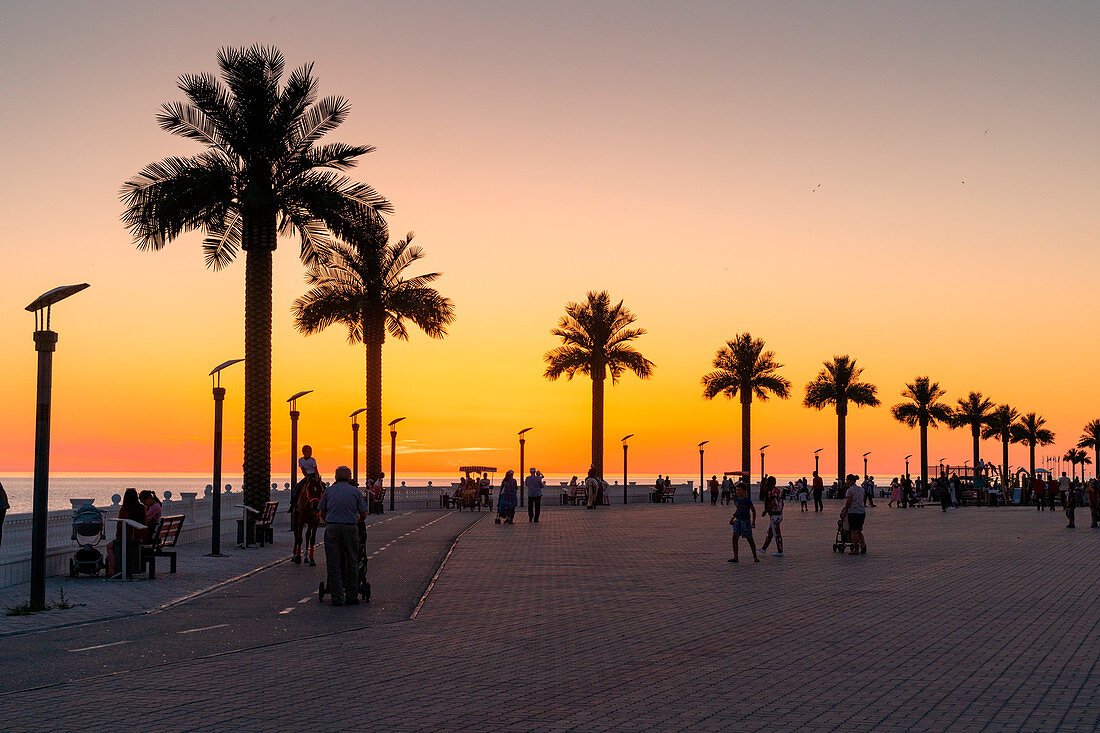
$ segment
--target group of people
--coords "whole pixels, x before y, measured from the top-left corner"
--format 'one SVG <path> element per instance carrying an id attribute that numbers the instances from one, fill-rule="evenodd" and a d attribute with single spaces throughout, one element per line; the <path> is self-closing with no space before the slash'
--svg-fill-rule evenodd
<path id="1" fill-rule="evenodd" d="M 162 514 L 162 504 L 156 493 L 150 490 L 139 491 L 134 488 L 126 488 L 124 492 L 118 515 L 118 519 L 128 519 L 144 526 L 127 530 L 127 574 L 132 576 L 135 572 L 140 572 L 140 547 L 156 536 Z M 107 572 L 109 578 L 121 573 L 123 545 L 123 523 L 119 522 L 116 526 L 115 538 L 107 545 Z"/>
<path id="2" fill-rule="evenodd" d="M 512 470 L 508 470 L 501 482 L 498 500 L 497 516 L 495 520 L 497 524 L 514 524 L 515 511 L 518 505 L 518 493 L 519 485 Z M 527 498 L 528 513 L 529 523 L 538 523 L 541 515 L 541 505 L 543 494 L 546 484 L 543 474 L 534 467 L 531 467 L 523 485 Z"/>
<path id="3" fill-rule="evenodd" d="M 1048 510 L 1053 512 L 1059 501 L 1068 521 L 1067 528 L 1075 528 L 1075 516 L 1077 508 L 1087 502 L 1090 511 L 1091 527 L 1095 528 L 1100 526 L 1100 503 L 1098 503 L 1098 483 L 1096 478 L 1083 483 L 1069 478 L 1064 471 L 1057 480 L 1049 473 L 1047 480 L 1037 477 L 1031 481 L 1029 488 L 1038 511 Z"/>

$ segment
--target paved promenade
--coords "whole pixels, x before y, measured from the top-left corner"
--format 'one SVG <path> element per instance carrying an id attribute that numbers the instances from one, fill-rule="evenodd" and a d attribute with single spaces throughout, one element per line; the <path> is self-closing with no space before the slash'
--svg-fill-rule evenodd
<path id="1" fill-rule="evenodd" d="M 728 510 L 697 505 L 546 510 L 539 525 L 498 526 L 487 516 L 463 534 L 415 619 L 346 626 L 363 609 L 305 605 L 295 614 L 315 632 L 305 639 L 264 644 L 119 674 L 99 676 L 0 695 L 0 712 L 11 730 L 71 730 L 87 720 L 86 700 L 121 701 L 140 694 L 141 705 L 96 705 L 98 726 L 212 731 L 245 726 L 269 730 L 793 730 L 884 731 L 927 730 L 1095 731 L 1100 725 L 1100 530 L 1064 528 L 1064 516 L 1025 509 L 901 510 L 874 508 L 867 524 L 868 556 L 836 556 L 831 550 L 839 504 L 828 501 L 825 515 L 787 510 L 785 557 L 729 564 Z M 143 667 L 136 658 L 116 671 Z M 285 571 L 282 565 L 254 577 Z"/>

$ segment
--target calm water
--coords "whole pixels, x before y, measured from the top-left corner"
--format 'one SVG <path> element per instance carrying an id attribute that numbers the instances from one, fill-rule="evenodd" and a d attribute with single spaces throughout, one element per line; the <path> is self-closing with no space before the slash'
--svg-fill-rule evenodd
<path id="1" fill-rule="evenodd" d="M 168 490 L 177 499 L 182 492 L 195 492 L 202 498 L 206 486 L 211 480 L 209 476 L 200 474 L 157 475 L 141 474 L 91 475 L 55 474 L 51 476 L 49 490 L 49 509 L 67 509 L 71 507 L 69 498 L 92 498 L 96 504 L 110 506 L 112 494 L 121 494 L 125 488 L 150 489 L 163 498 Z M 32 509 L 33 481 L 31 475 L 26 472 L 0 476 L 12 507 L 11 513 L 28 512 Z M 430 480 L 434 486 L 448 486 L 459 478 L 459 473 L 450 475 L 436 474 L 398 474 L 398 485 L 403 481 L 410 486 L 425 486 Z M 570 479 L 573 474 L 550 474 L 545 477 L 550 488 Z M 230 484 L 234 493 L 240 493 L 241 475 L 225 475 L 222 484 Z M 690 480 L 698 483 L 699 475 L 680 474 L 671 476 L 675 484 L 683 484 Z M 630 481 L 643 485 L 652 483 L 656 475 L 631 475 Z M 783 485 L 800 477 L 801 475 L 777 475 L 777 480 Z M 272 477 L 282 487 L 289 479 L 284 476 Z M 885 474 L 877 481 L 880 485 L 889 483 L 890 477 Z M 621 481 L 621 476 L 610 475 L 607 480 L 613 484 L 616 480 Z M 494 484 L 498 483 L 503 474 L 497 473 L 494 478 Z M 831 484 L 831 477 L 825 476 L 826 485 Z"/>

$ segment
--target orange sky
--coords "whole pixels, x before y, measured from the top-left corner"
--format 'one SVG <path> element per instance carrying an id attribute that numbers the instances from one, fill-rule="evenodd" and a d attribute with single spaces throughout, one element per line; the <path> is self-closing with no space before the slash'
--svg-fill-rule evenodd
<path id="1" fill-rule="evenodd" d="M 699 380 L 722 341 L 745 329 L 768 340 L 795 386 L 795 399 L 756 406 L 753 446 L 770 443 L 769 468 L 781 473 L 807 471 L 812 450 L 821 446 L 823 472 L 835 466 L 835 415 L 802 409 L 803 386 L 831 354 L 853 354 L 879 389 L 884 407 L 854 411 L 849 422 L 849 466 L 867 449 L 882 472 L 898 471 L 917 438 L 887 413 L 907 378 L 929 374 L 957 397 L 972 389 L 1047 417 L 1063 453 L 1100 409 L 1094 372 L 1100 349 L 1095 336 L 1100 144 L 1096 5 L 808 3 L 689 4 L 481 3 L 388 5 L 237 3 L 4 5 L 0 55 L 6 79 L 0 113 L 2 251 L 0 369 L 7 387 L 0 430 L 0 472 L 29 471 L 33 463 L 34 354 L 27 302 L 57 284 L 86 281 L 93 287 L 57 308 L 53 467 L 60 471 L 202 471 L 210 461 L 210 367 L 242 353 L 243 261 L 218 274 L 204 270 L 196 234 L 157 253 L 137 253 L 119 219 L 118 187 L 147 162 L 197 149 L 158 130 L 153 115 L 183 72 L 213 71 L 218 46 L 261 42 L 279 45 L 291 66 L 312 60 L 324 94 L 341 93 L 353 102 L 352 116 L 330 139 L 379 146 L 354 173 L 394 201 L 393 231 L 415 230 L 459 315 L 448 340 L 386 343 L 384 415 L 401 417 L 402 470 L 449 473 L 463 461 L 516 465 L 515 432 L 532 424 L 528 455 L 549 473 L 588 468 L 589 383 L 546 383 L 540 362 L 564 303 L 604 287 L 627 302 L 649 333 L 637 345 L 658 367 L 647 383 L 629 376 L 607 396 L 607 466 L 618 465 L 618 436 L 633 432 L 632 462 L 639 474 L 696 471 L 696 443 L 708 438 L 708 472 L 739 465 L 738 404 L 702 401 Z M 273 467 L 283 472 L 289 443 L 285 398 L 302 388 L 317 390 L 302 401 L 302 433 L 329 465 L 350 461 L 349 412 L 363 404 L 363 354 L 338 330 L 305 339 L 292 329 L 289 304 L 305 290 L 294 241 L 275 253 Z M 240 467 L 242 372 L 227 372 L 226 472 Z M 967 433 L 934 432 L 931 453 L 959 463 L 970 454 Z M 1013 447 L 1013 464 L 1026 462 L 1026 450 Z"/>

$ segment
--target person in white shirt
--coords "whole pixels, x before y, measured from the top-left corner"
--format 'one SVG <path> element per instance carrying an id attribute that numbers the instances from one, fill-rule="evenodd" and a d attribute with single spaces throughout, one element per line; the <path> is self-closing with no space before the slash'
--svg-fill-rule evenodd
<path id="1" fill-rule="evenodd" d="M 849 474 L 846 479 L 847 487 L 845 505 L 841 513 L 841 519 L 847 518 L 849 527 L 852 549 L 850 554 L 854 555 L 867 553 L 867 548 L 863 533 L 863 529 L 866 517 L 866 511 L 864 501 L 864 488 L 857 485 L 858 477 L 854 474 Z"/>

